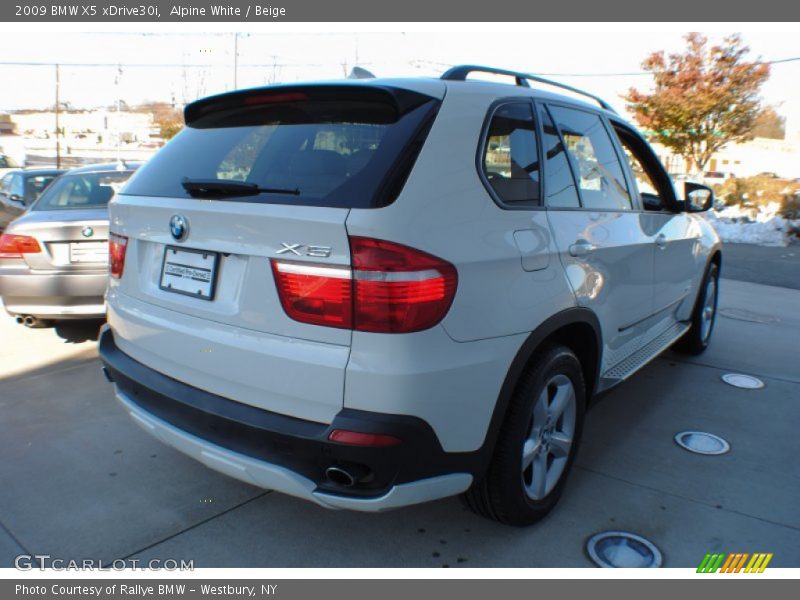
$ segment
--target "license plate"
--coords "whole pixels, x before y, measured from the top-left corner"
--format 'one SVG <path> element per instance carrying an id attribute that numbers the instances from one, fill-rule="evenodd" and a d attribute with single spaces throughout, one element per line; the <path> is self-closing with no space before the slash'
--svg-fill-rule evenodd
<path id="1" fill-rule="evenodd" d="M 160 284 L 162 290 L 186 295 L 206 300 L 213 300 L 215 290 L 219 253 L 213 252 L 167 246 L 164 255 Z"/>
<path id="2" fill-rule="evenodd" d="M 71 263 L 104 263 L 108 262 L 108 242 L 75 242 L 69 244 L 69 258 Z"/>

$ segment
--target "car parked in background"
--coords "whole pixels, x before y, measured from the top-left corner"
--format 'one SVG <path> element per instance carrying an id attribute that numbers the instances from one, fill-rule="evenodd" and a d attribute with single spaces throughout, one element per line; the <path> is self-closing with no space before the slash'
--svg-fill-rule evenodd
<path id="1" fill-rule="evenodd" d="M 0 294 L 6 311 L 20 323 L 30 327 L 46 326 L 57 320 L 101 318 L 105 316 L 105 295 L 108 266 L 108 203 L 139 165 L 111 163 L 86 166 L 74 169 L 57 178 L 45 191 L 24 215 L 13 221 L 0 236 Z"/>
<path id="2" fill-rule="evenodd" d="M 715 185 L 724 183 L 728 179 L 734 178 L 736 176 L 733 173 L 721 171 L 705 171 L 701 180 L 703 184 L 708 185 Z"/>
<path id="3" fill-rule="evenodd" d="M 29 208 L 53 180 L 66 171 L 62 169 L 33 169 L 23 170 L 12 170 L 1 177 L 0 182 L 0 232 L 6 227 L 8 223 L 22 214 Z"/>

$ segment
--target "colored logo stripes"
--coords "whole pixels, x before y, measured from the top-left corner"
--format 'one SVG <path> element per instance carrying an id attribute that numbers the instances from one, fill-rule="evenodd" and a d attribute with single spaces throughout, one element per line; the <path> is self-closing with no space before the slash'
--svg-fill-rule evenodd
<path id="1" fill-rule="evenodd" d="M 763 573 L 773 556 L 773 553 L 731 553 L 727 554 L 717 553 L 708 553 L 704 557 L 697 569 L 697 573 L 712 573 L 716 572 L 725 573 Z"/>

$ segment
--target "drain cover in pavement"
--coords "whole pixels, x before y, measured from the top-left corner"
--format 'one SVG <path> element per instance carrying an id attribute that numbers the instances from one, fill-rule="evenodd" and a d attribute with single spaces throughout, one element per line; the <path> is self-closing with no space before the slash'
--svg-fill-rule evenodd
<path id="1" fill-rule="evenodd" d="M 589 538 L 587 542 L 587 550 L 591 559 L 597 566 L 605 568 L 656 568 L 662 565 L 662 555 L 656 546 L 646 539 L 636 534 L 620 531 L 610 531 L 596 534 Z"/>
<path id="2" fill-rule="evenodd" d="M 778 322 L 779 318 L 769 315 L 762 314 L 739 308 L 724 308 L 719 310 L 719 314 L 728 318 L 737 320 L 758 323 L 769 323 Z"/>
<path id="3" fill-rule="evenodd" d="M 730 445 L 727 441 L 720 437 L 710 433 L 697 431 L 686 431 L 677 434 L 674 438 L 677 444 L 688 451 L 699 454 L 708 455 L 718 455 L 727 453 L 730 449 Z"/>
<path id="4" fill-rule="evenodd" d="M 753 376 L 742 374 L 732 373 L 728 373 L 721 376 L 721 379 L 726 383 L 735 387 L 746 389 L 760 389 L 764 387 L 763 381 Z"/>

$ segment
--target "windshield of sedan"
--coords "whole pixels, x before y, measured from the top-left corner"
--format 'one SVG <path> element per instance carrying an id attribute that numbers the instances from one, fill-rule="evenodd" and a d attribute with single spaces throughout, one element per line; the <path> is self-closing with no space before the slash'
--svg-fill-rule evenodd
<path id="1" fill-rule="evenodd" d="M 44 192 L 32 208 L 34 210 L 88 209 L 105 207 L 108 203 L 130 177 L 134 171 L 107 171 L 70 174 L 65 174 L 54 181 Z"/>

